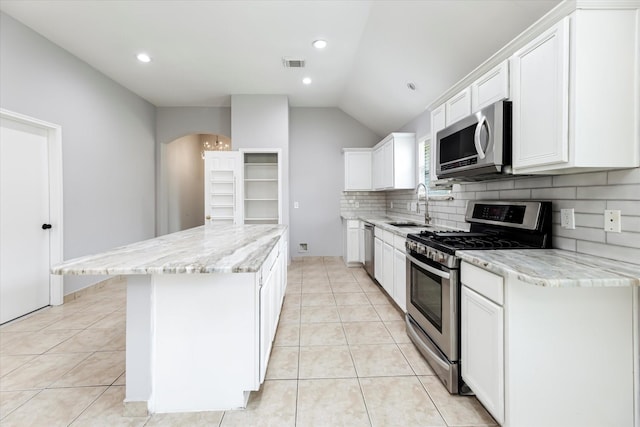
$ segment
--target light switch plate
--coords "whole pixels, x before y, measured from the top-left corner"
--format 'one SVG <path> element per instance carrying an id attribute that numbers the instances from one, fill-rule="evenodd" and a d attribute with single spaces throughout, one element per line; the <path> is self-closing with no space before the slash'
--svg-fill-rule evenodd
<path id="1" fill-rule="evenodd" d="M 570 209 L 561 209 L 561 227 L 567 229 L 575 229 L 575 218 L 574 209 L 572 208 Z"/>
<path id="2" fill-rule="evenodd" d="M 621 210 L 604 210 L 604 230 L 608 232 L 612 232 L 619 233 L 621 232 Z"/>
<path id="3" fill-rule="evenodd" d="M 294 209 L 298 209 L 299 207 L 299 202 L 295 201 L 294 204 Z"/>

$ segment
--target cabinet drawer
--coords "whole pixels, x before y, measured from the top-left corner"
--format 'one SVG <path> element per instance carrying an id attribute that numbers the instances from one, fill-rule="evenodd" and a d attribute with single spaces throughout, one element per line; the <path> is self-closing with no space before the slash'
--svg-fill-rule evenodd
<path id="1" fill-rule="evenodd" d="M 359 225 L 360 221 L 358 220 L 348 220 L 347 223 L 347 228 L 359 228 Z"/>
<path id="2" fill-rule="evenodd" d="M 374 226 L 374 233 L 375 237 L 379 237 L 377 238 L 383 239 L 383 230 L 381 228 L 376 226 L 375 228 Z"/>
<path id="3" fill-rule="evenodd" d="M 500 305 L 504 305 L 504 279 L 500 276 L 477 267 L 465 262 L 462 262 L 460 275 L 462 284 L 467 287 L 475 291 L 496 303 Z"/>
<path id="4" fill-rule="evenodd" d="M 405 245 L 406 237 L 401 235 L 394 235 L 393 238 L 393 244 L 395 248 L 403 252 L 405 251 Z"/>
<path id="5" fill-rule="evenodd" d="M 393 238 L 394 240 L 394 235 L 393 233 L 389 231 L 383 230 L 383 241 L 388 244 L 391 245 L 395 244 L 394 243 Z"/>

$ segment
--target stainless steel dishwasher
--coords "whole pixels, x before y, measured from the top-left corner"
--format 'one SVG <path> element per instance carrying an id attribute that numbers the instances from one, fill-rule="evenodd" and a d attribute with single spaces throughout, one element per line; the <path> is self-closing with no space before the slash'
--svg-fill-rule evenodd
<path id="1" fill-rule="evenodd" d="M 364 222 L 364 268 L 371 278 L 375 280 L 375 271 L 374 264 L 375 266 L 374 249 L 374 227 L 372 224 Z"/>

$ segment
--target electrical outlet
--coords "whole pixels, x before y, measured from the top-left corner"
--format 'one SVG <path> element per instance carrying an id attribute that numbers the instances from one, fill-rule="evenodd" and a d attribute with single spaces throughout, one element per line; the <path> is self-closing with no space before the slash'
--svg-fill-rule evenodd
<path id="1" fill-rule="evenodd" d="M 356 201 L 355 204 L 355 208 L 359 208 L 359 206 L 360 206 L 358 201 Z"/>
<path id="2" fill-rule="evenodd" d="M 294 202 L 294 209 L 298 209 L 299 207 L 299 202 L 295 201 Z"/>
<path id="3" fill-rule="evenodd" d="M 575 229 L 575 220 L 574 209 L 572 208 L 570 209 L 561 209 L 561 227 L 567 229 Z"/>
<path id="4" fill-rule="evenodd" d="M 393 207 L 393 203 L 391 200 L 390 205 L 390 209 L 393 209 L 394 205 Z"/>
<path id="5" fill-rule="evenodd" d="M 417 202 L 411 202 L 411 209 L 409 209 L 413 212 L 416 212 L 417 210 Z"/>
<path id="6" fill-rule="evenodd" d="M 621 232 L 621 210 L 604 210 L 604 230 L 608 232 L 612 232 L 619 233 Z"/>
<path id="7" fill-rule="evenodd" d="M 410 202 L 407 202 L 406 210 L 409 211 L 410 211 L 410 205 L 411 207 Z"/>

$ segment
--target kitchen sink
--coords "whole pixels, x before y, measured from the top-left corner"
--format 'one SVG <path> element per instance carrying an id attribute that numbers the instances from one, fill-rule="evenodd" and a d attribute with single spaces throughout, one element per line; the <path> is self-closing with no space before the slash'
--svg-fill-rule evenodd
<path id="1" fill-rule="evenodd" d="M 392 226 L 399 227 L 428 227 L 428 225 L 410 222 L 388 222 L 387 224 Z"/>

